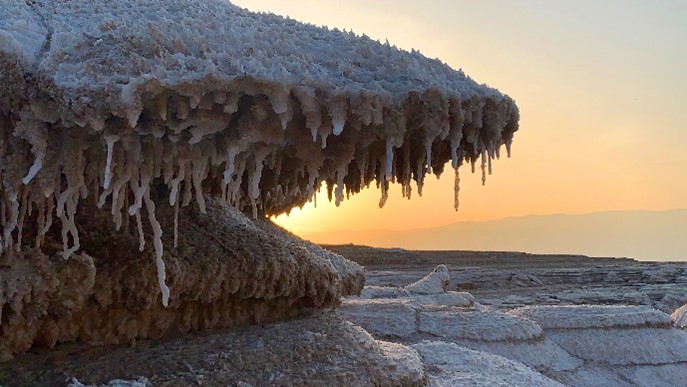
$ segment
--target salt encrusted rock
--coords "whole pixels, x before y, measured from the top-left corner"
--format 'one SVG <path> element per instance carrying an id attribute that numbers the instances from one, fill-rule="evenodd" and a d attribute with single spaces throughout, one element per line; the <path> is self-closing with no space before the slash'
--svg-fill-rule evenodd
<path id="1" fill-rule="evenodd" d="M 562 386 L 563 385 L 519 363 L 494 354 L 464 348 L 452 343 L 432 341 L 424 341 L 413 346 L 419 353 L 426 365 L 431 386 L 452 386 L 467 385 L 494 386 Z"/>
<path id="2" fill-rule="evenodd" d="M 543 332 L 540 326 L 528 319 L 511 316 L 500 312 L 481 311 L 469 310 L 455 310 L 427 311 L 419 312 L 418 316 L 419 322 L 419 331 L 441 337 L 481 341 L 523 341 L 541 339 Z"/>
<path id="3" fill-rule="evenodd" d="M 170 333 L 262 323 L 295 316 L 308 309 L 335 307 L 343 296 L 359 294 L 364 282 L 363 268 L 340 256 L 298 239 L 265 220 L 254 220 L 216 199 L 206 198 L 207 214 L 201 214 L 191 207 L 182 212 L 179 222 L 178 246 L 167 255 L 168 286 L 172 290 L 168 308 L 159 303 L 160 292 L 154 270 L 154 251 L 149 247 L 142 254 L 137 247 L 138 238 L 114 231 L 109 221 L 97 212 L 95 217 L 80 216 L 81 224 L 91 231 L 81 240 L 85 250 L 93 255 L 76 255 L 66 261 L 58 257 L 48 257 L 34 250 L 1 258 L 0 263 L 0 304 L 2 327 L 0 331 L 0 353 L 6 360 L 11 353 L 22 353 L 34 345 L 51 347 L 59 342 L 79 340 L 95 344 L 127 343 L 139 338 L 158 338 Z M 161 212 L 160 219 L 164 225 L 173 222 L 173 214 Z"/>
<path id="4" fill-rule="evenodd" d="M 96 275 L 94 259 L 85 254 L 73 256 L 69 261 L 51 259 L 45 255 L 35 251 L 0 257 L 0 344 L 0 361 L 11 359 L 11 354 L 24 352 L 31 348 L 34 343 L 50 347 L 55 344 L 55 331 L 60 330 L 53 321 L 63 319 L 71 319 L 77 315 L 92 293 Z M 72 327 L 74 332 L 78 331 L 79 327 Z"/>
<path id="5" fill-rule="evenodd" d="M 543 335 L 543 331 L 538 324 L 531 320 L 494 311 L 465 308 L 455 308 L 443 310 L 428 310 L 418 313 L 418 331 L 465 347 L 497 354 L 522 363 L 539 370 L 552 371 L 558 371 L 575 369 L 582 364 L 580 360 L 568 354 L 556 344 Z"/>
<path id="6" fill-rule="evenodd" d="M 360 294 L 360 298 L 365 299 L 390 298 L 389 299 L 393 298 L 406 297 L 410 296 L 410 292 L 403 288 L 396 287 L 376 286 L 365 286 Z"/>
<path id="7" fill-rule="evenodd" d="M 529 274 L 514 274 L 509 280 L 518 286 L 522 287 L 545 286 L 544 282 L 537 277 L 533 275 Z"/>
<path id="8" fill-rule="evenodd" d="M 259 218 L 284 212 L 308 202 L 323 182 L 337 202 L 376 181 L 380 185 L 382 206 L 390 183 L 399 182 L 408 198 L 414 180 L 420 192 L 426 173 L 441 174 L 448 160 L 456 171 L 456 196 L 459 165 L 480 163 L 484 181 L 504 145 L 508 153 L 520 114 L 512 99 L 435 60 L 346 32 L 306 25 L 274 15 L 250 13 L 223 0 L 164 1 L 160 0 L 39 0 L 27 2 L 0 0 L 0 248 L 8 263 L 7 273 L 19 273 L 12 255 L 34 262 L 93 257 L 82 276 L 96 274 L 92 292 L 87 281 L 74 288 L 89 296 L 67 308 L 71 317 L 16 306 L 44 301 L 12 299 L 14 293 L 2 296 L 6 304 L 40 327 L 19 338 L 6 310 L 2 312 L 2 353 L 23 351 L 31 341 L 47 344 L 76 339 L 97 343 L 121 342 L 136 337 L 157 337 L 174 330 L 204 329 L 290 317 L 303 308 L 336 306 L 339 296 L 358 292 L 363 279 L 359 267 L 313 245 L 305 244 L 264 223 L 259 227 L 236 215 L 230 232 L 218 218 L 218 201 Z M 50 286 L 58 295 L 70 293 L 57 288 L 65 284 Z M 46 274 L 31 287 L 54 278 Z"/>
<path id="9" fill-rule="evenodd" d="M 687 344 L 687 333 L 672 328 L 670 316 L 647 307 L 613 306 L 530 306 L 512 310 L 510 314 L 529 318 L 540 324 L 548 337 L 574 356 L 589 361 L 613 365 L 631 366 L 640 365 L 662 365 L 674 363 L 687 362 L 687 352 L 683 351 Z"/>
<path id="10" fill-rule="evenodd" d="M 450 277 L 447 266 L 442 264 L 438 266 L 430 273 L 421 279 L 411 284 L 404 287 L 405 290 L 412 294 L 438 294 L 445 293 L 450 283 Z"/>
<path id="11" fill-rule="evenodd" d="M 643 386 L 652 387 L 683 386 L 687 376 L 687 363 L 678 363 L 676 364 L 656 365 L 622 366 L 615 365 L 611 366 L 601 364 L 582 367 L 572 372 L 559 373 L 554 377 L 560 382 L 572 387 L 616 387 Z"/>
<path id="12" fill-rule="evenodd" d="M 531 320 L 494 311 L 489 310 L 475 303 L 471 294 L 462 292 L 450 292 L 426 295 L 393 292 L 391 288 L 376 287 L 371 293 L 379 295 L 390 294 L 395 298 L 351 299 L 345 300 L 340 310 L 343 317 L 363 327 L 377 337 L 396 340 L 406 343 L 415 343 L 428 338 L 439 338 L 443 341 L 453 342 L 465 347 L 501 355 L 540 370 L 557 372 L 571 370 L 582 365 L 582 361 L 570 355 L 544 336 L 541 327 Z M 450 275 L 440 265 L 441 281 L 448 281 Z M 430 283 L 440 283 L 433 272 L 428 278 Z"/>
<path id="13" fill-rule="evenodd" d="M 380 338 L 392 338 L 396 339 L 411 336 L 418 333 L 417 318 L 417 309 L 413 305 L 411 299 L 346 299 L 343 303 L 339 311 L 343 318 L 360 326 Z"/>
<path id="14" fill-rule="evenodd" d="M 413 179 L 421 186 L 426 173 L 440 174 L 449 159 L 455 169 L 464 162 L 481 163 L 484 180 L 503 144 L 509 147 L 518 125 L 518 109 L 512 100 L 439 62 L 349 33 L 306 25 L 274 15 L 250 13 L 223 0 L 173 2 L 160 0 L 132 1 L 40 0 L 29 3 L 0 2 L 0 60 L 7 66 L 0 79 L 0 127 L 2 131 L 2 182 L 0 194 L 12 209 L 3 223 L 6 249 L 20 238 L 16 218 L 26 207 L 52 204 L 72 243 L 65 242 L 66 256 L 79 246 L 71 212 L 88 193 L 110 209 L 115 220 L 149 207 L 143 198 L 151 188 L 166 185 L 171 206 L 180 198 L 185 206 L 193 197 L 202 210 L 204 192 L 220 197 L 234 206 L 261 214 L 280 214 L 311 199 L 320 183 L 326 182 L 337 202 L 375 181 L 381 184 L 383 205 L 390 180 L 400 182 L 409 197 Z M 117 199 L 129 195 L 136 197 L 126 208 Z"/>
<path id="15" fill-rule="evenodd" d="M 106 383 L 99 386 L 89 386 L 85 385 L 75 378 L 72 378 L 67 387 L 150 387 L 151 385 L 149 381 L 145 378 L 139 378 L 136 380 L 127 380 L 117 379 L 109 381 Z"/>
<path id="16" fill-rule="evenodd" d="M 687 328 L 687 304 L 684 305 L 677 309 L 671 314 L 671 318 L 675 327 L 681 328 L 683 329 Z"/>
<path id="17" fill-rule="evenodd" d="M 654 307 L 666 313 L 672 314 L 678 308 L 686 303 L 687 303 L 687 286 L 681 285 L 676 284 L 674 288 L 671 288 L 666 291 L 664 295 L 659 302 L 654 302 Z"/>
<path id="18" fill-rule="evenodd" d="M 134 347 L 96 347 L 72 346 L 52 353 L 40 352 L 14 363 L 12 367 L 0 368 L 0 380 L 7 385 L 51 385 L 74 378 L 84 384 L 102 384 L 114 379 L 137 380 L 144 378 L 152 385 L 188 386 L 192 385 L 227 386 L 264 386 L 268 385 L 289 386 L 359 386 L 372 385 L 395 386 L 421 386 L 427 383 L 422 360 L 414 349 L 404 345 L 374 340 L 367 332 L 337 317 L 332 312 L 321 312 L 314 315 L 295 320 L 225 332 L 184 335 L 152 342 L 141 341 Z M 47 370 L 44 366 L 45 362 L 52 364 Z"/>
<path id="19" fill-rule="evenodd" d="M 568 306 L 531 306 L 515 309 L 507 313 L 516 316 L 526 317 L 535 321 L 544 329 L 579 329 L 602 328 L 666 328 L 671 326 L 671 317 L 651 307 L 641 306 L 610 306 L 588 305 L 570 305 Z"/>

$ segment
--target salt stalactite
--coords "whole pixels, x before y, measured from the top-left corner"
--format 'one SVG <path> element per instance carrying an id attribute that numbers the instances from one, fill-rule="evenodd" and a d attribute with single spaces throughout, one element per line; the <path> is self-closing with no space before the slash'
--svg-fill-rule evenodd
<path id="1" fill-rule="evenodd" d="M 258 149 L 254 155 L 254 165 L 253 169 L 249 173 L 248 180 L 249 178 L 248 184 L 250 188 L 249 191 L 249 196 L 251 200 L 257 200 L 260 196 L 260 192 L 259 185 L 261 178 L 265 159 L 270 151 L 270 149 L 266 147 L 261 147 L 263 148 Z"/>
<path id="2" fill-rule="evenodd" d="M 29 209 L 28 197 L 29 193 L 29 189 L 23 189 L 22 191 L 20 205 L 20 211 L 17 224 L 17 234 L 16 251 L 21 253 L 23 236 L 24 220 L 26 215 Z"/>
<path id="3" fill-rule="evenodd" d="M 186 179 L 186 165 L 185 161 L 180 161 L 178 166 L 179 170 L 176 177 L 171 180 L 170 185 L 169 203 L 172 207 L 177 204 L 180 187 L 181 182 Z"/>
<path id="4" fill-rule="evenodd" d="M 146 191 L 144 198 L 146 209 L 148 213 L 149 222 L 153 230 L 153 242 L 155 253 L 157 273 L 158 282 L 162 295 L 162 302 L 163 306 L 168 307 L 170 295 L 170 290 L 166 283 L 166 271 L 165 264 L 163 260 L 163 254 L 162 231 L 160 223 L 157 220 L 155 214 L 155 205 L 150 196 L 150 192 Z"/>
<path id="5" fill-rule="evenodd" d="M 57 201 L 57 216 L 60 220 L 62 224 L 62 235 L 63 245 L 62 258 L 67 259 L 80 248 L 79 236 L 78 233 L 75 216 L 79 193 L 73 187 L 69 187 L 59 194 Z M 72 246 L 69 248 L 69 238 L 70 234 L 72 239 Z"/>
<path id="6" fill-rule="evenodd" d="M 345 186 L 344 185 L 344 179 L 347 174 L 348 164 L 343 164 L 336 172 L 336 178 L 335 201 L 335 205 L 338 207 L 343 200 L 343 194 Z"/>
<path id="7" fill-rule="evenodd" d="M 486 160 L 487 158 L 486 154 L 486 150 L 481 153 L 481 168 L 480 166 L 482 176 L 481 181 L 482 181 L 482 185 L 486 185 L 487 175 L 487 169 L 486 164 L 487 164 Z"/>
<path id="8" fill-rule="evenodd" d="M 392 181 L 393 177 L 392 172 L 394 159 L 393 144 L 391 139 L 386 139 L 386 154 L 385 177 L 385 181 Z"/>
<path id="9" fill-rule="evenodd" d="M 179 218 L 179 205 L 178 201 L 176 201 L 173 206 L 174 210 L 173 221 L 173 248 L 177 249 L 178 245 L 179 233 L 178 234 Z"/>
<path id="10" fill-rule="evenodd" d="M 460 178 L 459 169 L 457 168 L 455 169 L 454 186 L 454 208 L 457 212 L 459 209 L 459 202 L 460 182 Z"/>
<path id="11" fill-rule="evenodd" d="M 343 132 L 345 124 L 347 120 L 347 103 L 345 99 L 337 99 L 330 104 L 329 109 L 329 114 L 331 118 L 332 124 L 332 134 L 335 136 L 339 136 Z M 326 144 L 325 139 L 327 137 L 323 137 L 323 144 Z M 327 146 L 323 145 L 323 149 Z"/>
<path id="12" fill-rule="evenodd" d="M 193 158 L 192 166 L 192 174 L 193 188 L 195 192 L 195 198 L 198 205 L 202 213 L 206 213 L 205 199 L 204 201 L 202 186 L 202 182 L 205 178 L 207 173 L 207 158 L 203 155 L 196 153 Z"/>
<path id="13" fill-rule="evenodd" d="M 110 185 L 111 179 L 112 157 L 114 145 L 119 139 L 119 135 L 105 135 L 104 138 L 106 142 L 107 146 L 106 164 L 105 169 L 103 184 L 103 188 L 107 190 Z"/>
<path id="14" fill-rule="evenodd" d="M 432 140 L 431 138 L 427 138 L 425 142 L 425 155 L 427 169 L 427 173 L 432 173 Z"/>
<path id="15" fill-rule="evenodd" d="M 43 165 L 43 161 L 42 156 L 37 156 L 33 164 L 25 177 L 24 177 L 22 181 L 25 185 L 30 183 L 30 182 L 36 175 L 39 172 Z"/>
<path id="16" fill-rule="evenodd" d="M 4 235 L 3 239 L 4 245 L 4 251 L 11 250 L 13 241 L 12 233 L 17 226 L 19 214 L 19 203 L 17 199 L 18 195 L 17 191 L 11 191 L 7 193 L 7 198 L 9 201 L 9 214 L 3 215 L 4 225 Z M 9 219 L 7 219 L 7 215 L 9 215 Z M 4 208 L 6 208 L 6 204 Z"/>

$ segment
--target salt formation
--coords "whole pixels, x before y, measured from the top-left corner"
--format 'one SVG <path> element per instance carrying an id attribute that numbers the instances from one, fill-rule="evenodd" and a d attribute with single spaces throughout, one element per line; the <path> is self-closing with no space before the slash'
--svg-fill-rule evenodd
<path id="1" fill-rule="evenodd" d="M 535 322 L 529 319 L 491 310 L 475 302 L 472 294 L 445 290 L 451 280 L 446 265 L 439 265 L 434 271 L 420 280 L 403 288 L 366 287 L 359 298 L 351 298 L 344 300 L 339 313 L 345 318 L 364 328 L 377 337 L 409 344 L 417 343 L 426 339 L 450 342 L 472 349 L 499 355 L 520 362 L 537 370 L 558 372 L 572 370 L 580 366 L 582 362 L 569 354 L 545 336 L 541 327 Z M 413 294 L 406 289 L 428 283 L 435 283 L 434 291 L 429 294 Z"/>
<path id="2" fill-rule="evenodd" d="M 419 280 L 403 288 L 412 294 L 440 294 L 446 292 L 447 289 L 450 282 L 450 276 L 446 265 L 439 265 L 431 273 Z"/>
<path id="3" fill-rule="evenodd" d="M 232 255 L 241 262 L 225 262 L 216 253 L 239 235 L 233 226 L 230 233 L 216 217 L 230 206 L 259 218 L 286 212 L 309 201 L 323 183 L 337 203 L 374 182 L 382 192 L 382 205 L 391 183 L 399 183 L 408 198 L 414 180 L 419 194 L 426 173 L 441 174 L 448 161 L 456 169 L 465 162 L 490 166 L 504 144 L 508 152 L 518 124 L 518 110 L 512 99 L 435 60 L 346 32 L 307 25 L 273 15 L 251 13 L 222 0 L 161 1 L 22 1 L 0 0 L 0 195 L 0 212 L 3 282 L 0 352 L 23 352 L 35 341 L 50 345 L 63 340 L 118 342 L 136 337 L 156 337 L 171 330 L 197 329 L 285 317 L 303 308 L 336 306 L 339 295 L 359 291 L 360 269 L 318 250 L 313 262 L 294 257 L 314 257 L 310 247 L 252 247 L 262 254 L 260 258 L 248 246 Z M 91 291 L 89 281 L 76 285 L 87 302 L 67 303 L 65 315 L 49 323 L 51 308 L 28 312 L 45 301 L 18 297 L 13 288 L 25 260 L 38 267 L 34 283 L 20 282 L 39 294 L 64 291 L 52 271 L 74 259 L 85 262 L 84 274 L 97 274 Z M 234 304 L 229 315 L 202 315 L 207 303 L 242 295 L 253 301 Z M 108 334 L 84 327 L 83 313 L 112 314 L 100 323 L 118 327 Z M 205 216 L 223 227 L 218 234 L 197 236 L 198 246 L 187 235 L 202 227 Z M 245 311 L 258 298 L 270 306 Z M 25 334 L 22 330 L 28 321 L 44 321 Z M 138 312 L 162 317 L 140 323 Z M 262 272 L 259 285 L 248 279 L 255 272 Z M 155 296 L 169 311 L 149 304 Z M 149 288 L 151 270 L 158 289 Z M 135 244 L 141 252 L 128 251 Z"/>
<path id="4" fill-rule="evenodd" d="M 687 374 L 687 355 L 684 350 L 687 343 L 687 332 L 672 328 L 670 316 L 657 310 L 643 306 L 579 306 L 531 306 L 515 309 L 510 314 L 534 320 L 544 329 L 546 336 L 571 354 L 585 361 L 584 367 L 559 374 L 558 380 L 570 385 L 625 385 L 629 383 L 639 385 L 683 385 Z"/>
<path id="5" fill-rule="evenodd" d="M 569 386 L 682 386 L 687 375 L 687 359 L 684 348 L 687 343 L 687 332 L 672 327 L 679 317 L 678 310 L 672 318 L 661 311 L 645 306 L 618 306 L 568 305 L 528 306 L 500 312 L 478 303 L 468 293 L 450 292 L 427 295 L 414 295 L 404 289 L 376 286 L 372 291 L 363 290 L 360 297 L 345 300 L 339 312 L 343 317 L 363 327 L 379 339 L 390 340 L 410 345 L 417 350 L 424 361 L 431 384 L 479 384 L 481 378 L 489 379 L 489 384 L 516 385 L 532 385 L 531 381 L 515 381 L 526 377 L 551 379 Z M 460 297 L 471 302 L 465 303 L 442 303 L 438 298 L 441 294 L 455 300 Z M 497 378 L 509 376 L 515 378 L 509 381 Z"/>
<path id="6" fill-rule="evenodd" d="M 47 352 L 32 354 L 30 359 L 20 359 L 9 367 L 0 369 L 0 380 L 6 386 L 55 385 L 61 380 L 71 381 L 75 387 L 82 385 L 111 386 L 114 379 L 137 380 L 152 386 L 192 386 L 197 385 L 220 386 L 363 386 L 374 385 L 397 386 L 423 386 L 428 383 L 422 360 L 415 349 L 408 346 L 374 339 L 365 331 L 331 313 L 323 311 L 299 319 L 260 326 L 250 326 L 239 330 L 186 335 L 182 335 L 152 343 L 140 343 L 135 347 L 79 347 L 57 353 L 60 357 L 59 364 L 52 363 L 57 354 Z"/>
<path id="7" fill-rule="evenodd" d="M 530 369 L 522 364 L 497 355 L 468 349 L 455 344 L 438 341 L 424 341 L 413 346 L 420 354 L 428 366 L 429 372 L 430 385 L 435 386 L 477 385 L 484 386 L 533 386 L 562 387 L 562 384 Z"/>
<path id="8" fill-rule="evenodd" d="M 687 328 L 687 303 L 674 311 L 671 315 L 672 320 L 674 325 L 675 326 L 679 328 Z"/>
<path id="9" fill-rule="evenodd" d="M 358 294 L 364 283 L 362 268 L 340 256 L 298 239 L 265 220 L 254 220 L 217 199 L 207 198 L 205 214 L 192 207 L 183 210 L 180 217 L 178 246 L 167 253 L 168 284 L 172 290 L 167 308 L 160 304 L 153 247 L 140 254 L 136 236 L 116 232 L 107 215 L 89 209 L 96 217 L 82 216 L 82 226 L 92 232 L 84 235 L 83 245 L 92 255 L 74 255 L 69 260 L 55 259 L 32 249 L 0 260 L 0 305 L 2 324 L 0 331 L 0 357 L 8 359 L 12 353 L 22 353 L 35 344 L 51 347 L 57 343 L 76 340 L 98 345 L 131 342 L 140 338 L 159 338 L 170 333 L 241 326 L 296 317 L 309 308 L 328 308 L 338 305 L 342 296 Z M 172 227 L 174 214 L 172 210 L 158 213 L 162 225 Z"/>

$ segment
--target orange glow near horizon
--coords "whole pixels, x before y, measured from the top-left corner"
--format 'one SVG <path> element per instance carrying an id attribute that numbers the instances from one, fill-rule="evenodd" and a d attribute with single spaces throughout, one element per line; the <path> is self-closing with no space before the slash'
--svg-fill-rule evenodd
<path id="1" fill-rule="evenodd" d="M 495 161 L 493 174 L 482 187 L 479 174 L 471 175 L 469 165 L 461 168 L 460 212 L 453 211 L 453 172 L 448 168 L 440 180 L 428 176 L 421 199 L 414 186 L 412 200 L 402 199 L 399 186 L 392 186 L 386 207 L 378 209 L 379 191 L 373 187 L 344 201 L 338 209 L 326 200 L 326 193 L 319 193 L 317 210 L 310 204 L 274 221 L 302 236 L 315 231 L 360 230 L 399 230 L 434 227 L 464 221 L 480 221 L 535 214 L 582 213 L 601 211 L 638 209 L 657 210 L 687 207 L 687 151 L 687 108 L 687 44 L 687 4 L 678 1 L 654 2 L 628 1 L 581 1 L 568 4 L 535 0 L 518 2 L 431 0 L 425 2 L 405 1 L 313 1 L 240 0 L 233 3 L 256 11 L 269 11 L 306 22 L 349 30 L 393 43 L 404 49 L 418 48 L 424 55 L 438 58 L 513 97 L 521 110 L 520 131 L 515 135 L 512 158 Z"/>

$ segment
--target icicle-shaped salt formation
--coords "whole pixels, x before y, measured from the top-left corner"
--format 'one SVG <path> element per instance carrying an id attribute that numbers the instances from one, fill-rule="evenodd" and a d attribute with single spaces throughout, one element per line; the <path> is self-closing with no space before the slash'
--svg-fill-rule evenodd
<path id="1" fill-rule="evenodd" d="M 104 137 L 107 145 L 107 151 L 105 171 L 104 175 L 103 188 L 107 190 L 109 187 L 111 181 L 112 155 L 115 142 L 119 140 L 119 135 L 108 135 Z"/>
<path id="2" fill-rule="evenodd" d="M 155 216 L 155 203 L 151 200 L 149 191 L 146 191 L 144 198 L 150 224 L 153 230 L 153 239 L 156 261 L 158 283 L 162 294 L 162 304 L 166 307 L 168 306 L 170 295 L 170 290 L 166 283 L 166 279 L 165 264 L 163 260 L 162 230 L 160 225 Z"/>
<path id="3" fill-rule="evenodd" d="M 459 171 L 456 167 L 455 171 L 454 184 L 454 208 L 457 212 L 459 209 L 459 201 L 460 181 L 460 176 Z"/>

